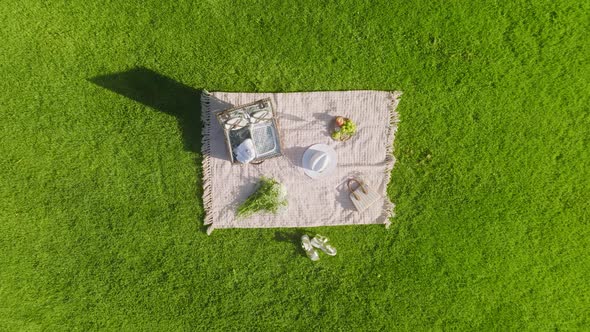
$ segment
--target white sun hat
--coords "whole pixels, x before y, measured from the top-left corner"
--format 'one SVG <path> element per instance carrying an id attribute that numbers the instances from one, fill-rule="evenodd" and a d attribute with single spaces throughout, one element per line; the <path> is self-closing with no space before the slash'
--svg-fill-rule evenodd
<path id="1" fill-rule="evenodd" d="M 304 153 L 302 159 L 302 164 L 305 174 L 312 178 L 319 178 L 331 173 L 336 168 L 337 162 L 337 156 L 335 150 L 326 144 L 316 144 L 309 147 Z"/>

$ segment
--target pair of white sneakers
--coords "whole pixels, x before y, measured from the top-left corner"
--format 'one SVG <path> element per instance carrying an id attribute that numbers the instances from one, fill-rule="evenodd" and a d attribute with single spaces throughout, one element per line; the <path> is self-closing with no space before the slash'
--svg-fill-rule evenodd
<path id="1" fill-rule="evenodd" d="M 320 259 L 318 252 L 316 248 L 321 250 L 328 255 L 333 256 L 337 255 L 337 250 L 327 242 L 330 240 L 324 236 L 317 235 L 310 240 L 309 235 L 303 235 L 301 239 L 302 241 L 302 246 L 307 255 L 312 261 L 316 261 Z"/>

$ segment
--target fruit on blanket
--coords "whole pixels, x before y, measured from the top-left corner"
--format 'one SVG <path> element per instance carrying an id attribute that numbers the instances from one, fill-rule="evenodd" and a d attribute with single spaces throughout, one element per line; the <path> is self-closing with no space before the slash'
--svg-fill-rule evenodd
<path id="1" fill-rule="evenodd" d="M 344 141 L 348 139 L 353 136 L 356 132 L 356 124 L 351 120 L 347 118 L 341 116 L 337 116 L 335 120 L 336 125 L 333 132 L 331 134 L 332 139 L 337 140 Z"/>

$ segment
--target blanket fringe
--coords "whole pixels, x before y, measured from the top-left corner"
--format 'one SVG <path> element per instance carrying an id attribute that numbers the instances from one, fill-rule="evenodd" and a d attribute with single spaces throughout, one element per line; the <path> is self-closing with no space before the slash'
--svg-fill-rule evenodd
<path id="1" fill-rule="evenodd" d="M 210 143 L 211 125 L 212 116 L 210 110 L 210 93 L 204 89 L 201 96 L 201 118 L 203 127 L 202 130 L 202 146 L 201 150 L 202 156 L 203 182 L 203 203 L 205 214 L 204 225 L 210 225 L 207 229 L 207 235 L 210 235 L 214 228 L 213 225 L 212 205 L 213 193 L 211 181 L 212 178 L 211 163 L 210 157 L 211 153 L 211 141 Z"/>
<path id="2" fill-rule="evenodd" d="M 203 181 L 203 203 L 205 214 L 204 225 L 208 226 L 206 231 L 207 235 L 211 234 L 215 228 L 212 212 L 212 208 L 213 190 L 211 181 L 212 177 L 212 167 L 210 158 L 211 152 L 211 128 L 212 114 L 210 109 L 211 101 L 211 94 L 204 89 L 201 95 L 201 118 L 203 126 L 202 130 L 202 147 L 201 151 L 202 155 Z M 393 144 L 399 120 L 396 110 L 402 92 L 398 91 L 394 91 L 389 93 L 390 102 L 388 106 L 389 120 L 389 127 L 387 135 L 387 141 L 385 161 L 386 162 L 385 173 L 385 182 L 387 186 L 391 179 L 391 173 L 396 160 L 393 154 L 394 148 Z M 385 224 L 385 228 L 389 228 L 391 224 L 391 219 L 395 217 L 395 206 L 385 194 L 384 203 L 381 216 L 376 220 Z"/>
<path id="3" fill-rule="evenodd" d="M 397 107 L 399 103 L 399 99 L 402 94 L 400 91 L 392 91 L 390 95 L 391 100 L 388 106 L 389 120 L 389 129 L 387 135 L 387 141 L 385 161 L 386 161 L 385 174 L 384 173 L 386 186 L 390 183 L 392 170 L 396 160 L 393 153 L 394 151 L 394 141 L 399 121 L 398 113 L 396 111 Z M 394 210 L 395 206 L 389 199 L 386 192 L 385 197 L 382 215 L 377 219 L 382 222 L 386 228 L 390 227 L 392 218 L 396 216 Z"/>

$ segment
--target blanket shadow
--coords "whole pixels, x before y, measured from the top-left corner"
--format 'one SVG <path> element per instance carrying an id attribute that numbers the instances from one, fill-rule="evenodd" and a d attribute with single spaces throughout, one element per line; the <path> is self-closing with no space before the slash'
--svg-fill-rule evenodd
<path id="1" fill-rule="evenodd" d="M 138 67 L 127 71 L 90 78 L 89 81 L 97 85 L 159 111 L 176 117 L 181 131 L 185 150 L 200 153 L 201 149 L 201 131 L 202 127 L 201 116 L 201 95 L 202 89 L 196 89 L 183 84 L 144 67 Z"/>

